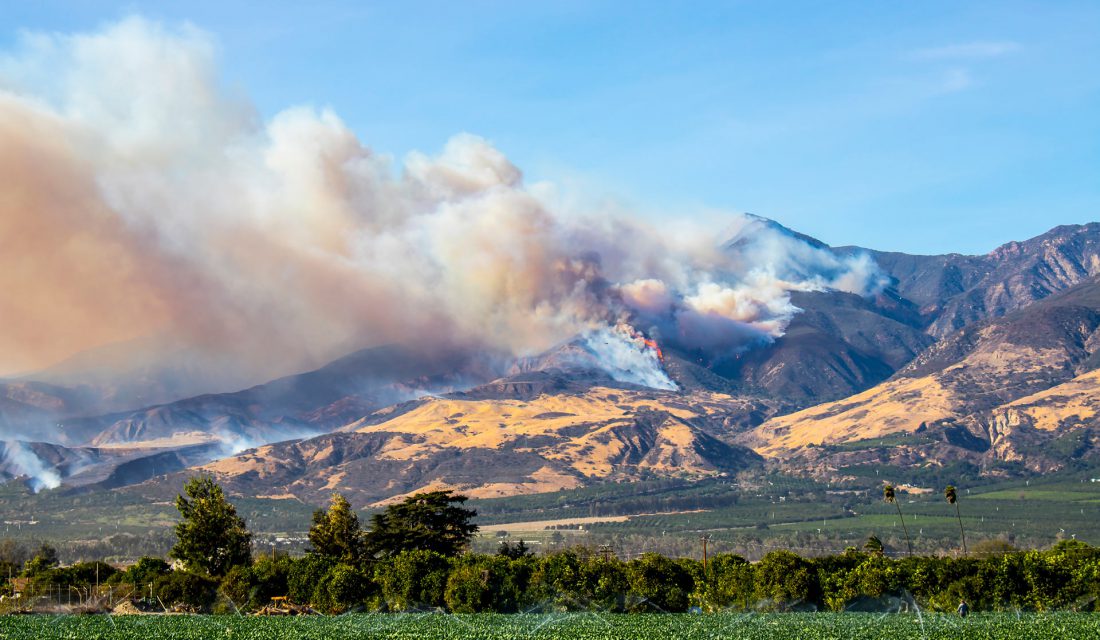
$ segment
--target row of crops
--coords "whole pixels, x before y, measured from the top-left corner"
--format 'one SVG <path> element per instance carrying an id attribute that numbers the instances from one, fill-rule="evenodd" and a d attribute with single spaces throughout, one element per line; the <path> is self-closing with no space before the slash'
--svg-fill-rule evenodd
<path id="1" fill-rule="evenodd" d="M 624 615 L 568 614 L 512 615 L 490 614 L 455 615 L 422 613 L 418 614 L 356 614 L 334 617 L 271 618 L 223 616 L 25 616 L 0 618 L 0 636 L 6 640 L 80 639 L 97 640 L 138 638 L 148 640 L 231 638 L 235 640 L 317 640 L 333 638 L 381 638 L 419 640 L 482 638 L 488 640 L 512 640 L 542 638 L 563 638 L 615 640 L 738 638 L 748 640 L 799 638 L 803 640 L 846 639 L 936 640 L 991 640 L 995 638 L 1080 640 L 1100 638 L 1100 614 L 978 614 L 965 619 L 943 614 L 858 614 L 854 613 L 754 614 L 630 614 Z"/>

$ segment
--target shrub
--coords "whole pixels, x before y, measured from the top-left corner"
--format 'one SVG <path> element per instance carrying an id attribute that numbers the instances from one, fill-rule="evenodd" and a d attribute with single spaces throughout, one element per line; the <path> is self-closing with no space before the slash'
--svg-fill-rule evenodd
<path id="1" fill-rule="evenodd" d="M 208 610 L 216 599 L 219 582 L 215 579 L 199 574 L 181 570 L 172 572 L 159 578 L 153 585 L 153 593 L 167 607 L 182 605 L 193 610 Z"/>
<path id="2" fill-rule="evenodd" d="M 421 608 L 442 607 L 446 603 L 444 594 L 450 566 L 448 559 L 443 555 L 430 551 L 416 550 L 401 552 L 377 567 L 375 574 L 375 581 L 381 588 L 381 595 L 387 607 L 392 610 L 407 610 Z"/>

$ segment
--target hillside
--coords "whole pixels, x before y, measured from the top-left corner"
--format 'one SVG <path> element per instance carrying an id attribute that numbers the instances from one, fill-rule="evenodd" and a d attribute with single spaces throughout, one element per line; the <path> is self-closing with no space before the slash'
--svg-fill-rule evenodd
<path id="1" fill-rule="evenodd" d="M 72 386 L 22 380 L 0 383 L 0 434 L 44 454 L 37 464 L 5 464 L 0 473 L 59 477 L 67 486 L 127 485 L 194 466 L 219 473 L 239 493 L 320 499 L 333 488 L 350 491 L 365 505 L 426 486 L 451 485 L 483 497 L 587 486 L 608 480 L 681 475 L 702 477 L 759 464 L 758 454 L 785 471 L 826 476 L 866 465 L 965 465 L 979 473 L 1015 473 L 1060 468 L 1093 455 L 1091 373 L 1100 363 L 1100 224 L 1056 228 L 1034 239 L 1007 244 L 983 256 L 915 256 L 871 251 L 886 284 L 862 296 L 823 286 L 790 291 L 791 317 L 778 338 L 759 337 L 734 350 L 689 348 L 690 341 L 671 339 L 637 354 L 643 360 L 616 370 L 583 334 L 541 353 L 510 360 L 495 354 L 386 345 L 355 352 L 324 367 L 237 391 L 207 394 L 104 414 L 94 412 L 105 400 L 88 353 L 41 375 Z M 805 278 L 813 268 L 827 278 L 841 256 L 854 256 L 864 250 L 836 249 L 763 218 L 752 218 L 721 246 L 732 262 L 747 268 L 775 243 L 791 245 L 814 260 L 781 265 L 787 276 Z M 135 371 L 132 349 L 107 349 L 110 369 Z M 667 390 L 646 388 L 629 368 L 642 362 Z"/>
<path id="2" fill-rule="evenodd" d="M 540 395 L 534 398 L 469 399 L 461 397 L 427 399 L 350 424 L 337 432 L 302 441 L 267 445 L 202 467 L 233 490 L 244 494 L 293 497 L 316 502 L 338 487 L 359 504 L 369 504 L 429 487 L 451 487 L 478 498 L 553 491 L 611 480 L 637 479 L 650 476 L 701 477 L 740 470 L 759 462 L 756 455 L 721 438 L 725 419 L 759 410 L 757 406 L 720 394 L 700 392 L 686 396 L 673 393 L 595 387 L 578 394 Z"/>
<path id="3" fill-rule="evenodd" d="M 1100 364 L 1100 279 L 1091 278 L 1071 288 L 1001 318 L 973 324 L 932 346 L 883 384 L 851 397 L 771 419 L 744 437 L 758 453 L 784 461 L 787 469 L 809 464 L 817 470 L 888 459 L 941 463 L 962 459 L 983 467 L 1011 461 L 1034 471 L 1057 468 L 1093 453 L 1096 367 Z M 1045 448 L 1049 443 L 1071 436 L 1082 443 L 1065 456 L 1064 446 Z M 919 438 L 897 440 L 914 434 Z"/>
<path id="4" fill-rule="evenodd" d="M 1100 223 L 1060 226 L 1029 240 L 1007 243 L 982 256 L 953 255 L 923 256 L 870 250 L 876 263 L 893 278 L 896 292 L 919 307 L 931 335 L 940 339 L 976 321 L 999 317 L 1023 308 L 1052 294 L 1069 288 L 1100 273 Z M 855 251 L 844 247 L 840 252 Z"/>

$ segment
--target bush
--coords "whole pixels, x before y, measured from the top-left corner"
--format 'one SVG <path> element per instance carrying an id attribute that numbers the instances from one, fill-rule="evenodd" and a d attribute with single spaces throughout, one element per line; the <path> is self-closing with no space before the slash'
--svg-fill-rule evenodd
<path id="1" fill-rule="evenodd" d="M 583 563 L 575 551 L 565 550 L 538 558 L 528 588 L 528 600 L 546 607 L 574 609 L 586 607 L 589 594 L 583 583 Z"/>
<path id="2" fill-rule="evenodd" d="M 336 563 L 333 559 L 320 555 L 310 554 L 292 562 L 288 568 L 287 585 L 287 594 L 291 601 L 298 604 L 316 604 L 327 598 L 327 594 L 318 591 L 318 587 L 322 584 L 325 577 Z"/>
<path id="3" fill-rule="evenodd" d="M 206 576 L 186 571 L 174 571 L 156 580 L 153 586 L 154 595 L 159 598 L 164 605 L 168 607 L 181 605 L 192 610 L 205 611 L 209 609 L 216 599 L 219 584 L 217 580 Z"/>
<path id="4" fill-rule="evenodd" d="M 708 611 L 717 611 L 734 607 L 744 609 L 748 607 L 752 600 L 753 584 L 753 566 L 741 556 L 730 554 L 720 554 L 712 557 L 709 562 L 706 574 L 696 585 L 695 600 L 696 604 Z"/>
<path id="5" fill-rule="evenodd" d="M 631 594 L 643 600 L 632 607 L 638 610 L 651 610 L 655 609 L 671 612 L 685 612 L 689 605 L 689 596 L 694 589 L 694 581 L 688 567 L 663 556 L 653 553 L 648 553 L 627 564 L 627 573 Z"/>
<path id="6" fill-rule="evenodd" d="M 315 600 L 315 604 L 332 613 L 342 613 L 362 606 L 371 593 L 373 586 L 368 576 L 358 568 L 350 565 L 341 563 L 332 567 L 322 580 L 315 593 L 319 596 Z"/>
<path id="7" fill-rule="evenodd" d="M 413 609 L 441 607 L 445 604 L 445 592 L 450 565 L 448 559 L 441 554 L 430 551 L 417 550 L 400 552 L 392 558 L 380 564 L 375 573 L 375 581 L 381 588 L 381 595 L 388 609 L 401 611 Z"/>
<path id="8" fill-rule="evenodd" d="M 785 610 L 797 605 L 816 602 L 819 589 L 817 578 L 810 562 L 791 552 L 783 550 L 778 550 L 767 553 L 756 566 L 754 572 L 754 590 L 756 598 L 769 608 Z"/>
<path id="9" fill-rule="evenodd" d="M 585 589 L 585 596 L 590 599 L 592 606 L 598 609 L 620 612 L 625 610 L 627 605 L 626 596 L 630 589 L 630 584 L 626 564 L 616 558 L 602 559 L 591 558 L 581 566 L 581 581 Z"/>
<path id="10" fill-rule="evenodd" d="M 505 556 L 488 556 L 466 555 L 456 561 L 448 579 L 444 594 L 447 607 L 452 611 L 462 613 L 472 613 L 482 611 L 495 611 L 505 613 L 517 611 L 524 595 L 524 585 L 516 581 L 516 577 L 522 574 L 521 560 L 514 561 Z"/>
<path id="11" fill-rule="evenodd" d="M 160 558 L 145 556 L 123 571 L 112 574 L 108 580 L 108 584 L 133 584 L 139 589 L 146 587 L 170 572 L 170 565 Z"/>

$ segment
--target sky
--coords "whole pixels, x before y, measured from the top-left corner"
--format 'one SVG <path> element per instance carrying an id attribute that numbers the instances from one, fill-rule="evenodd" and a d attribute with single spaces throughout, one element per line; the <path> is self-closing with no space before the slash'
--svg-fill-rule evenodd
<path id="1" fill-rule="evenodd" d="M 1027 239 L 1056 225 L 1100 220 L 1100 2 L 725 2 L 717 3 L 577 2 L 102 2 L 37 0 L 6 2 L 0 17 L 0 52 L 14 51 L 30 32 L 91 32 L 135 14 L 174 27 L 186 22 L 208 33 L 216 44 L 221 80 L 270 117 L 296 104 L 331 109 L 372 149 L 401 159 L 414 150 L 437 153 L 452 136 L 465 131 L 485 138 L 523 170 L 526 182 L 552 182 L 580 201 L 613 201 L 658 223 L 669 218 L 721 219 L 722 212 L 753 212 L 833 244 L 922 253 L 983 253 L 1006 241 Z"/>

